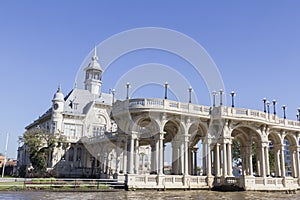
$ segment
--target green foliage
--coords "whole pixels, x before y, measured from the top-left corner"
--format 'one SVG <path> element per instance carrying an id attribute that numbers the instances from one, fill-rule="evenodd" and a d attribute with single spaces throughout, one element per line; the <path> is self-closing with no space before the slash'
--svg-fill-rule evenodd
<path id="1" fill-rule="evenodd" d="M 28 146 L 29 148 L 29 156 L 30 162 L 31 162 L 34 169 L 34 173 L 38 175 L 39 176 L 44 176 L 46 172 L 48 156 L 53 150 L 57 145 L 59 140 L 59 143 L 65 143 L 65 138 L 56 136 L 45 129 L 44 129 L 37 128 L 26 132 L 23 137 L 24 145 Z"/>
<path id="2" fill-rule="evenodd" d="M 241 150 L 240 152 L 241 147 L 240 143 L 237 139 L 233 139 L 232 142 L 232 157 L 233 161 L 236 166 L 242 166 L 242 165 Z"/>

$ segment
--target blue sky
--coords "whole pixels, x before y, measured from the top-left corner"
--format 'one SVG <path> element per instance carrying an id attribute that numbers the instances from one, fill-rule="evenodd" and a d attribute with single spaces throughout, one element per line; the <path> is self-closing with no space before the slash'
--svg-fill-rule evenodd
<path id="1" fill-rule="evenodd" d="M 0 100 L 1 119 L 0 124 L 0 152 L 4 152 L 5 137 L 6 133 L 10 133 L 8 157 L 16 157 L 17 143 L 17 136 L 24 132 L 24 127 L 34 120 L 51 106 L 51 100 L 59 82 L 65 94 L 72 89 L 77 71 L 87 54 L 99 43 L 109 37 L 125 30 L 142 27 L 162 27 L 172 29 L 184 33 L 202 45 L 210 55 L 218 67 L 223 78 L 228 93 L 232 90 L 236 91 L 236 106 L 262 110 L 262 97 L 278 100 L 277 110 L 281 117 L 280 105 L 287 104 L 287 118 L 295 119 L 297 108 L 300 104 L 299 84 L 300 80 L 300 38 L 300 1 L 165 1 L 65 1 L 0 1 L 0 80 L 2 92 Z M 103 90 L 107 91 L 122 73 L 137 65 L 152 62 L 162 63 L 174 67 L 180 71 L 180 66 L 186 66 L 186 63 L 171 55 L 157 51 L 149 50 L 148 51 L 132 53 L 119 59 L 103 78 Z M 202 79 L 197 81 L 192 72 L 181 68 L 186 77 L 191 73 L 191 81 L 195 84 L 199 84 L 197 95 L 199 103 L 209 105 L 209 96 Z M 156 86 L 148 96 L 163 97 L 162 88 Z M 144 95 L 137 91 L 136 96 Z"/>

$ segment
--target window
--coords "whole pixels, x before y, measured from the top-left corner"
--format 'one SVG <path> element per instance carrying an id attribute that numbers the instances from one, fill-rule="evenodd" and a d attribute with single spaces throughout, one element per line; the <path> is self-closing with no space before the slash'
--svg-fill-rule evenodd
<path id="1" fill-rule="evenodd" d="M 82 127 L 81 125 L 69 124 L 64 124 L 64 134 L 69 137 L 81 137 L 82 135 Z"/>
<path id="2" fill-rule="evenodd" d="M 106 127 L 104 126 L 94 126 L 93 129 L 93 135 L 94 137 L 103 135 L 105 131 Z"/>
<path id="3" fill-rule="evenodd" d="M 74 159 L 74 149 L 72 146 L 69 150 L 69 156 L 68 160 L 71 161 L 75 160 Z"/>
<path id="4" fill-rule="evenodd" d="M 77 156 L 76 160 L 79 161 L 81 160 L 82 152 L 82 151 L 81 147 L 78 147 L 77 150 Z"/>

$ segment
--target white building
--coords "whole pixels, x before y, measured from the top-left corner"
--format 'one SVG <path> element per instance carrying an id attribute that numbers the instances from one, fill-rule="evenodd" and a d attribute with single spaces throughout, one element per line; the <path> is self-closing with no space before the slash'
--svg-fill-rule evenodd
<path id="1" fill-rule="evenodd" d="M 64 97 L 59 87 L 52 100 L 52 107 L 34 122 L 26 127 L 26 130 L 44 129 L 58 137 L 65 136 L 67 145 L 58 145 L 48 156 L 48 169 L 55 175 L 59 177 L 97 177 L 106 178 L 114 176 L 118 181 L 125 182 L 127 189 L 141 188 L 162 189 L 170 188 L 174 189 L 219 188 L 237 187 L 247 190 L 293 190 L 300 189 L 300 122 L 281 118 L 274 114 L 243 108 L 228 107 L 224 105 L 214 106 L 207 106 L 173 101 L 166 99 L 140 98 L 114 102 L 114 94 L 106 94 L 101 91 L 101 79 L 103 70 L 100 65 L 95 51 L 90 63 L 85 69 L 85 89 L 75 88 Z M 234 177 L 232 163 L 232 138 L 237 139 L 241 145 L 241 157 L 242 167 L 238 177 Z M 23 145 L 19 150 L 19 166 L 24 165 L 29 166 L 27 149 Z M 270 161 L 269 157 L 270 141 L 274 152 L 274 167 L 273 178 L 270 170 Z M 201 175 L 198 174 L 199 163 L 196 161 L 201 154 Z M 166 172 L 164 164 L 166 160 L 172 160 Z M 168 144 L 171 149 L 169 155 L 165 154 L 165 148 Z M 220 94 L 220 98 L 224 95 L 222 90 Z"/>

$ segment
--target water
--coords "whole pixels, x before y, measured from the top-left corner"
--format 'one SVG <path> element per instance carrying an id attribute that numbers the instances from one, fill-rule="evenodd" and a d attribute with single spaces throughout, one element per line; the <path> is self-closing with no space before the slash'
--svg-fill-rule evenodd
<path id="1" fill-rule="evenodd" d="M 31 192 L 27 191 L 23 192 L 5 192 L 1 191 L 0 195 L 0 199 L 11 200 L 37 200 L 50 199 L 65 200 L 70 199 L 74 200 L 78 199 L 83 200 L 94 200 L 98 199 L 113 200 L 141 200 L 139 199 L 148 200 L 178 200 L 185 199 L 183 200 L 194 199 L 200 200 L 219 199 L 227 199 L 240 200 L 244 199 L 255 200 L 272 200 L 276 199 L 295 200 L 300 199 L 300 194 L 286 194 L 283 192 L 223 192 L 205 191 L 207 190 L 190 191 L 160 191 L 162 192 L 154 191 L 123 191 L 111 192 Z"/>

